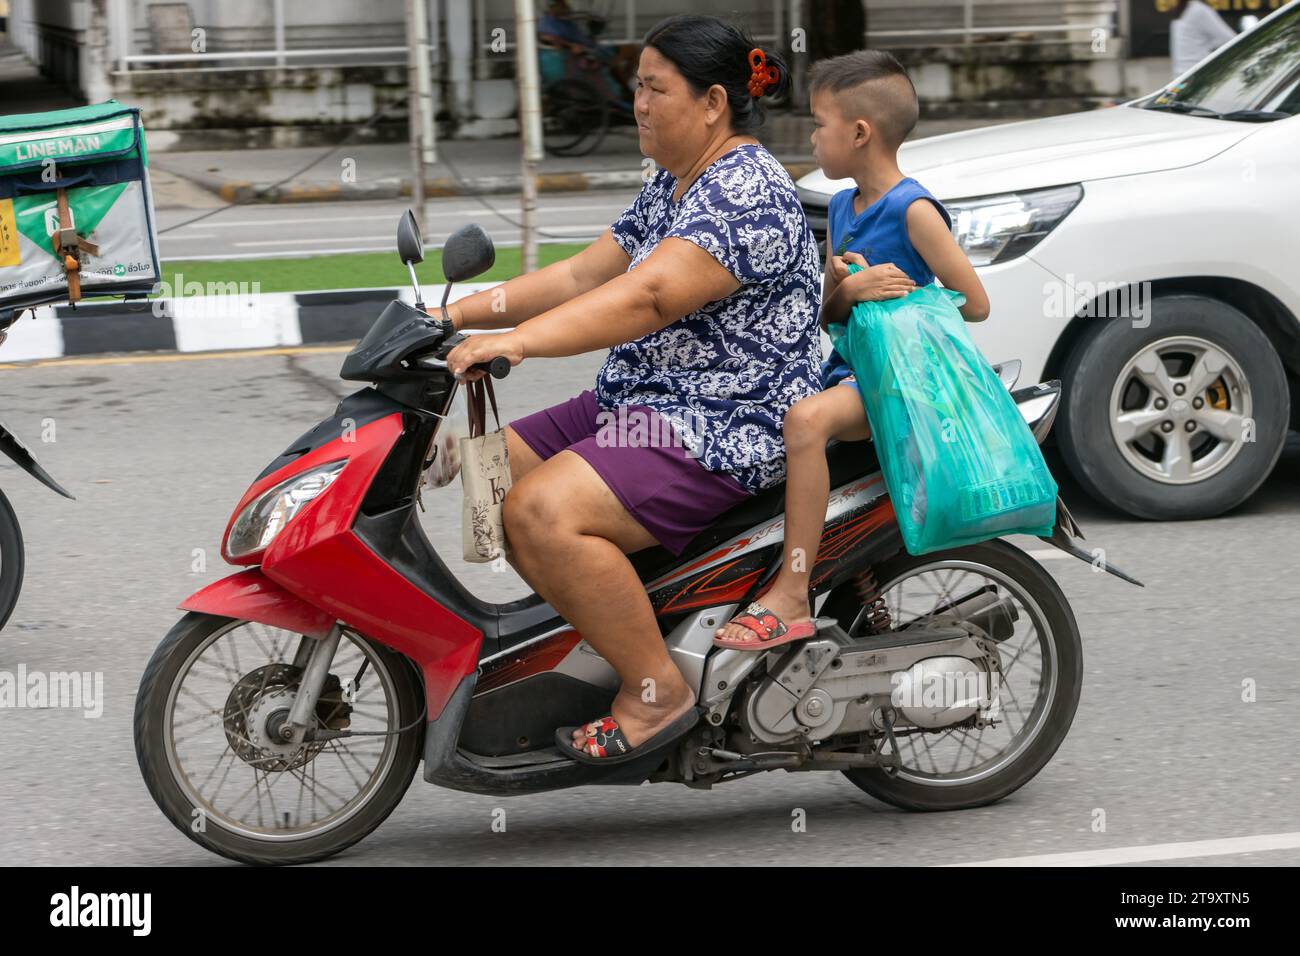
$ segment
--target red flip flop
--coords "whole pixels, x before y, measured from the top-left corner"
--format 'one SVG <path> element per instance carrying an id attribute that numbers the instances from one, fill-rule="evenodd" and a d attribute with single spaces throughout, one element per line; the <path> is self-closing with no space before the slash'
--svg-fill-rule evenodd
<path id="1" fill-rule="evenodd" d="M 757 634 L 758 640 L 730 641 L 715 636 L 712 642 L 714 646 L 730 649 L 748 651 L 765 650 L 814 636 L 816 632 L 816 624 L 811 620 L 789 627 L 782 619 L 760 603 L 755 601 L 750 603 L 742 613 L 735 616 L 727 623 L 734 623 L 747 628 Z"/>

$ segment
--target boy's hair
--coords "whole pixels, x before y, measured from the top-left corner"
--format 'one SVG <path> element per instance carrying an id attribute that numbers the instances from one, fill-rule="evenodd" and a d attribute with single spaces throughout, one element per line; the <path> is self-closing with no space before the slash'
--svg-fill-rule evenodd
<path id="1" fill-rule="evenodd" d="M 810 94 L 825 91 L 835 95 L 840 108 L 847 119 L 865 119 L 891 147 L 898 148 L 915 127 L 919 117 L 919 106 L 916 91 L 903 65 L 890 53 L 879 50 L 862 50 L 819 61 L 812 66 L 808 80 Z"/>

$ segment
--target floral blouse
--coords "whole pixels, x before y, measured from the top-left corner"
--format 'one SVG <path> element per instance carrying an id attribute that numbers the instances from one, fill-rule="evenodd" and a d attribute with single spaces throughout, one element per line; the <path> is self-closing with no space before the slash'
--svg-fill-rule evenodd
<path id="1" fill-rule="evenodd" d="M 667 237 L 689 240 L 710 254 L 741 283 L 738 289 L 659 330 L 612 348 L 597 377 L 595 395 L 603 408 L 643 404 L 663 414 L 677 430 L 685 447 L 709 470 L 728 473 L 752 493 L 783 481 L 786 469 L 782 422 L 791 404 L 820 390 L 821 348 L 817 322 L 821 281 L 818 249 L 788 173 L 762 145 L 746 144 L 733 148 L 707 168 L 676 202 L 671 199 L 677 180 L 665 169 L 659 170 L 611 227 L 613 237 L 632 260 L 632 270 Z"/>

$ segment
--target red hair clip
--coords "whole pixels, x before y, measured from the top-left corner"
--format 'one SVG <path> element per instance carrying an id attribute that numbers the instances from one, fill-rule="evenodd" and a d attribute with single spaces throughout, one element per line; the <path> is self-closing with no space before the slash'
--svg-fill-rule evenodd
<path id="1" fill-rule="evenodd" d="M 752 97 L 758 98 L 764 95 L 769 87 L 777 83 L 779 78 L 779 72 L 776 67 L 767 65 L 765 54 L 760 48 L 754 48 L 749 55 L 749 60 L 751 67 L 751 74 L 748 84 L 748 91 Z"/>

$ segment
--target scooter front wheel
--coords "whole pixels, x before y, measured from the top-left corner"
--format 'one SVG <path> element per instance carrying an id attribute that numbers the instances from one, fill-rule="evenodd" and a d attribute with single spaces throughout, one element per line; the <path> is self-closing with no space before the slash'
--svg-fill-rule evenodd
<path id="1" fill-rule="evenodd" d="M 278 732 L 295 698 L 314 639 L 250 621 L 190 612 L 170 630 L 145 670 L 137 697 L 134 725 L 137 758 L 145 783 L 164 815 L 188 837 L 213 852 L 244 863 L 271 865 L 306 863 L 332 856 L 362 839 L 382 823 L 401 800 L 421 758 L 423 734 L 421 681 L 406 658 L 353 632 L 344 631 L 313 715 L 314 729 L 376 734 L 285 742 Z"/>

